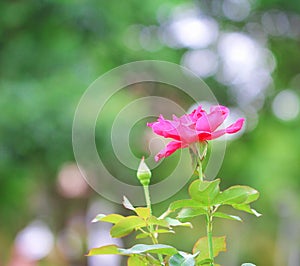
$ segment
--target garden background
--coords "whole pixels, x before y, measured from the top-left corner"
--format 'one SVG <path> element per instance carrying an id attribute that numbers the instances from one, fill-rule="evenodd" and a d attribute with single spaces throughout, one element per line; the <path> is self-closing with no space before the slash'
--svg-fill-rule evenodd
<path id="1" fill-rule="evenodd" d="M 300 232 L 299 223 L 300 195 L 300 151 L 299 95 L 300 81 L 300 1 L 268 0 L 146 1 L 133 0 L 121 1 L 13 0 L 0 3 L 0 142 L 0 265 L 21 266 L 22 257 L 30 265 L 52 266 L 103 265 L 95 257 L 88 260 L 84 255 L 90 246 L 103 239 L 97 231 L 104 227 L 89 224 L 95 209 L 110 212 L 123 211 L 121 207 L 105 200 L 87 185 L 77 170 L 72 148 L 72 123 L 77 104 L 88 86 L 102 74 L 120 65 L 138 60 L 163 60 L 182 65 L 190 69 L 207 83 L 221 104 L 229 106 L 235 116 L 245 116 L 247 120 L 246 130 L 233 141 L 227 144 L 227 151 L 220 173 L 223 188 L 236 184 L 250 185 L 260 191 L 261 197 L 254 207 L 264 215 L 258 219 L 249 215 L 244 215 L 244 223 L 222 221 L 218 225 L 216 235 L 226 234 L 229 251 L 221 256 L 224 265 L 239 265 L 243 262 L 250 261 L 260 266 L 300 266 Z M 97 131 L 97 145 L 106 167 L 124 181 L 130 176 L 134 179 L 135 171 L 127 171 L 117 160 L 110 144 L 111 125 L 115 116 L 125 104 L 142 96 L 155 95 L 170 98 L 187 110 L 191 104 L 190 99 L 177 90 L 154 84 L 146 86 L 134 86 L 116 94 L 108 105 Z M 144 143 L 146 126 L 144 119 L 133 128 L 130 141 L 132 152 L 138 157 L 148 153 Z M 179 249 L 189 250 L 194 240 L 195 233 L 179 229 L 177 235 L 164 239 L 174 241 Z M 168 205 L 168 201 L 153 206 L 156 213 L 162 212 Z M 123 245 L 130 246 L 134 238 L 128 237 Z M 184 197 L 187 188 L 183 188 L 177 197 Z M 164 165 L 166 172 L 171 164 L 166 161 Z M 204 230 L 196 225 L 194 230 Z M 184 234 L 185 242 L 180 235 Z"/>

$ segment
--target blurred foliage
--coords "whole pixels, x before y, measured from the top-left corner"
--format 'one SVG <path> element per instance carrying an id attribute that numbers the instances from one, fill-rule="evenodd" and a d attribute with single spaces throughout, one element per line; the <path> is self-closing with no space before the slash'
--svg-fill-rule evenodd
<path id="1" fill-rule="evenodd" d="M 57 173 L 64 162 L 74 161 L 72 147 L 72 122 L 77 103 L 89 84 L 100 75 L 113 68 L 125 63 L 137 60 L 156 59 L 179 63 L 186 48 L 171 48 L 164 45 L 153 51 L 146 50 L 133 40 L 126 40 L 125 31 L 132 25 L 158 25 L 157 15 L 162 5 L 171 13 L 171 9 L 182 3 L 191 3 L 199 6 L 205 10 L 210 1 L 166 1 L 162 4 L 160 0 L 146 1 L 133 0 L 127 1 L 97 1 L 19 0 L 9 1 L 0 2 L 0 107 L 2 111 L 0 118 L 0 252 L 0 265 L 2 258 L 7 261 L 17 232 L 23 228 L 33 219 L 40 217 L 47 221 L 55 233 L 64 227 L 68 218 L 72 213 L 85 212 L 86 204 L 89 199 L 69 200 L 59 195 L 56 186 Z M 284 36 L 269 36 L 268 44 L 277 61 L 277 67 L 273 74 L 274 89 L 267 92 L 265 104 L 259 112 L 259 120 L 256 128 L 228 145 L 227 153 L 220 175 L 223 179 L 223 188 L 235 184 L 244 184 L 252 186 L 261 192 L 261 198 L 255 206 L 264 216 L 258 220 L 247 217 L 247 221 L 244 225 L 233 226 L 225 224 L 220 225 L 228 236 L 235 230 L 240 233 L 227 240 L 233 242 L 243 234 L 249 241 L 240 244 L 237 264 L 249 260 L 259 265 L 273 265 L 275 258 L 284 260 L 287 256 L 276 244 L 281 222 L 287 227 L 292 225 L 299 217 L 300 164 L 300 128 L 299 117 L 289 122 L 280 120 L 273 115 L 271 105 L 276 92 L 291 86 L 291 81 L 300 69 L 299 39 L 294 39 Z M 300 1 L 262 0 L 254 3 L 255 14 L 269 10 L 279 9 L 288 13 L 300 12 Z M 207 82 L 214 90 L 220 103 L 225 104 L 232 102 L 225 87 L 212 78 L 207 78 Z M 236 30 L 244 30 L 245 22 L 232 22 L 224 18 L 215 17 L 223 28 L 229 25 Z M 104 121 L 104 134 L 96 140 L 100 143 L 106 143 L 112 117 Z M 186 243 L 182 243 L 182 239 L 174 237 L 170 239 L 176 241 L 180 250 L 194 241 L 192 233 Z M 124 103 L 125 97 L 129 101 L 138 95 L 130 92 L 126 95 L 116 96 L 116 102 Z M 179 96 L 177 100 L 184 106 L 187 99 Z M 61 261 L 57 258 L 54 265 L 70 265 Z M 299 95 L 299 83 L 291 88 Z M 260 17 L 253 15 L 250 21 L 259 22 Z M 293 233 L 289 233 L 283 240 L 289 241 Z M 166 207 L 167 203 L 157 204 L 157 208 Z M 132 149 L 139 155 L 141 151 L 136 147 Z M 131 49 L 132 41 L 139 49 Z M 98 195 L 90 193 L 90 197 L 98 197 Z M 84 263 L 82 257 L 76 263 Z M 107 162 L 113 162 L 109 156 Z M 43 265 L 48 265 L 46 259 Z M 249 245 L 250 238 L 253 243 Z"/>

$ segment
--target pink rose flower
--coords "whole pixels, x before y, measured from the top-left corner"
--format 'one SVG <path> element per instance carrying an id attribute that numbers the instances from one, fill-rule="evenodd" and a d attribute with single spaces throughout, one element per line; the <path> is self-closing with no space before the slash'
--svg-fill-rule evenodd
<path id="1" fill-rule="evenodd" d="M 156 122 L 146 124 L 151 127 L 154 133 L 155 133 L 166 138 L 170 138 L 174 139 L 166 145 L 167 146 L 155 156 L 155 160 L 158 161 L 163 157 L 167 157 L 174 153 L 178 149 L 187 147 L 191 144 L 198 142 L 202 142 L 215 139 L 225 134 L 232 134 L 238 132 L 243 126 L 245 119 L 241 118 L 231 125 L 224 129 L 218 129 L 227 117 L 229 113 L 229 109 L 227 107 L 218 105 L 210 107 L 210 113 L 208 113 L 200 106 L 189 114 L 186 114 L 178 118 L 173 114 L 173 120 L 166 120 L 161 114 Z"/>

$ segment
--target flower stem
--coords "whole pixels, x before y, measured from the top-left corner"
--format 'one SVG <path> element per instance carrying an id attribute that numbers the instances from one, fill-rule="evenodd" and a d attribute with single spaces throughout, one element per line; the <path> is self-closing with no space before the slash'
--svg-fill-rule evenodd
<path id="1" fill-rule="evenodd" d="M 213 243 L 213 238 L 212 234 L 213 222 L 212 224 L 213 216 L 213 210 L 210 206 L 206 215 L 207 236 L 208 242 L 208 247 L 210 263 L 210 266 L 214 266 L 214 262 Z M 201 142 L 196 146 L 197 156 L 197 163 L 198 173 L 200 181 L 203 181 L 204 176 L 203 171 L 203 167 L 202 163 L 205 158 L 207 154 L 208 144 L 207 142 Z"/>
<path id="2" fill-rule="evenodd" d="M 198 159 L 198 174 L 200 181 L 203 181 L 203 175 L 202 162 L 199 157 L 197 157 Z"/>
<path id="3" fill-rule="evenodd" d="M 149 191 L 149 187 L 148 185 L 144 185 L 143 188 L 144 188 L 144 192 L 146 201 L 147 207 L 148 208 L 150 209 L 150 213 L 152 214 L 151 205 L 150 195 Z"/>
<path id="4" fill-rule="evenodd" d="M 147 206 L 150 210 L 150 214 L 152 215 L 151 200 L 150 198 L 149 187 L 148 185 L 143 185 L 145 197 L 146 202 Z M 158 244 L 157 236 L 154 232 L 154 230 L 153 225 L 151 225 L 148 227 L 151 235 L 151 237 L 153 244 Z M 162 266 L 163 264 L 164 266 L 163 258 L 161 254 L 158 254 L 158 258 Z"/>
<path id="5" fill-rule="evenodd" d="M 208 143 L 206 142 L 201 142 L 197 145 L 196 145 L 197 163 L 198 172 L 199 178 L 202 182 L 203 180 L 203 168 L 202 161 L 205 159 L 207 152 Z"/>
<path id="6" fill-rule="evenodd" d="M 210 211 L 209 212 L 206 216 L 207 226 L 207 234 L 208 244 L 209 254 L 210 262 L 210 266 L 213 266 L 214 264 L 213 244 L 212 230 L 213 226 L 212 219 L 213 218 Z"/>

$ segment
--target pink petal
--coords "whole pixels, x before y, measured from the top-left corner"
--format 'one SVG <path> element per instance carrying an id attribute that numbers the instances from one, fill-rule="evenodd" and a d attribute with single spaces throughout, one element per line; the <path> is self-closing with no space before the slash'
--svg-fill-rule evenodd
<path id="1" fill-rule="evenodd" d="M 198 132 L 198 141 L 202 142 L 208 140 L 210 140 L 212 136 L 213 133 L 209 132 L 208 132 L 202 131 L 204 132 Z"/>
<path id="2" fill-rule="evenodd" d="M 241 130 L 241 128 L 242 128 L 245 121 L 245 119 L 243 118 L 238 119 L 235 123 L 234 123 L 228 127 L 226 129 L 226 133 L 233 134 L 231 133 L 235 133 Z"/>
<path id="3" fill-rule="evenodd" d="M 209 132 L 213 131 L 211 129 L 210 123 L 208 117 L 208 116 L 206 113 L 204 114 L 198 119 L 196 123 L 196 127 L 195 127 L 197 131 L 205 131 Z"/>
<path id="4" fill-rule="evenodd" d="M 216 130 L 224 121 L 227 117 L 229 113 L 229 109 L 227 107 L 218 105 L 219 106 L 214 106 L 210 108 L 210 113 L 201 117 L 197 122 L 196 125 L 196 129 L 199 131 L 207 131 L 212 132 Z"/>
<path id="5" fill-rule="evenodd" d="M 228 134 L 232 134 L 237 132 L 240 131 L 243 125 L 245 120 L 244 118 L 240 118 L 234 123 L 225 129 L 219 130 L 212 133 L 212 135 L 211 139 L 215 139 L 227 133 Z"/>
<path id="6" fill-rule="evenodd" d="M 205 110 L 201 108 L 203 107 L 200 105 L 196 108 L 198 109 L 195 109 L 189 114 L 188 115 L 193 122 L 197 122 L 197 121 L 202 115 L 206 114 Z"/>
<path id="7" fill-rule="evenodd" d="M 228 108 L 224 106 L 218 105 L 219 106 L 214 106 L 210 108 L 210 114 L 208 114 L 209 119 L 211 126 L 212 131 L 215 131 L 224 121 L 228 116 L 229 114 L 229 110 Z"/>
<path id="8" fill-rule="evenodd" d="M 158 153 L 155 157 L 155 161 L 157 162 L 158 161 L 162 158 L 167 157 L 174 153 L 177 150 L 181 148 L 184 148 L 188 146 L 188 144 L 184 144 L 181 142 L 176 141 L 172 141 L 168 143 L 165 148 Z"/>
<path id="9" fill-rule="evenodd" d="M 222 130 L 218 130 L 212 133 L 209 139 L 206 140 L 209 140 L 216 139 L 217 138 L 225 134 L 226 134 L 226 130 L 224 129 L 220 129 Z"/>
<path id="10" fill-rule="evenodd" d="M 179 118 L 177 118 L 177 121 L 180 121 L 182 125 L 189 126 L 193 125 L 194 124 L 195 124 L 190 117 L 191 116 L 185 115 L 184 115 Z"/>
<path id="11" fill-rule="evenodd" d="M 210 112 L 214 112 L 216 111 L 225 113 L 229 113 L 229 109 L 225 106 L 219 105 L 214 105 L 216 106 L 211 106 L 210 108 Z"/>
<path id="12" fill-rule="evenodd" d="M 180 140 L 180 137 L 177 128 L 179 124 L 179 122 L 169 121 L 171 120 L 166 120 L 161 116 L 160 115 L 157 122 L 149 123 L 147 123 L 147 126 L 151 127 L 154 133 L 155 133 L 166 138 L 172 138 L 178 140 Z"/>
<path id="13" fill-rule="evenodd" d="M 186 143 L 190 143 L 198 141 L 197 133 L 195 129 L 194 128 L 194 124 L 191 120 L 189 116 L 185 115 L 181 116 L 183 117 L 178 118 L 174 116 L 174 120 L 173 121 L 169 120 L 165 120 L 162 116 L 158 118 L 158 121 L 153 123 L 148 123 L 147 125 L 151 127 L 154 133 L 155 133 L 166 138 L 172 138 L 175 140 L 180 141 Z"/>

